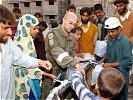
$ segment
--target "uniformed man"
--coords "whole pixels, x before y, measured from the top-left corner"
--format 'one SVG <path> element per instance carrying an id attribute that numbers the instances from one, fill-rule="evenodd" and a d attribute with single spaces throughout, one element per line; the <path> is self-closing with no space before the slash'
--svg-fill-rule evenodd
<path id="1" fill-rule="evenodd" d="M 63 23 L 58 27 L 57 28 L 50 31 L 47 35 L 45 42 L 47 57 L 47 58 L 52 64 L 53 65 L 52 74 L 57 75 L 60 73 L 62 73 L 62 75 L 61 79 L 64 80 L 64 79 L 69 77 L 73 72 L 73 70 L 77 69 L 81 70 L 84 68 L 77 63 L 76 56 L 76 42 L 74 36 L 70 33 L 73 28 L 74 28 L 77 23 L 77 17 L 75 13 L 71 12 L 67 12 L 64 17 L 63 19 Z M 44 83 L 45 85 L 47 84 L 45 83 Z M 47 88 L 46 85 L 45 87 Z"/>

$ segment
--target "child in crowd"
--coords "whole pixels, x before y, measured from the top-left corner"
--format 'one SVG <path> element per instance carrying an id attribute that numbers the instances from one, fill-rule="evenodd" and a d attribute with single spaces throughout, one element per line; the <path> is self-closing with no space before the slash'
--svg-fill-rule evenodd
<path id="1" fill-rule="evenodd" d="M 16 7 L 14 8 L 13 9 L 13 14 L 15 18 L 15 22 L 14 25 L 12 25 L 11 29 L 13 34 L 11 36 L 12 40 L 13 39 L 16 33 L 19 20 L 19 19 L 21 16 L 21 9 L 20 9 Z"/>
<path id="2" fill-rule="evenodd" d="M 81 38 L 82 36 L 82 29 L 80 27 L 76 27 L 72 30 L 72 34 L 73 33 L 77 43 L 77 56 L 83 58 L 84 57 L 82 51 L 83 51 L 82 48 Z"/>
<path id="3" fill-rule="evenodd" d="M 55 20 L 54 19 L 51 23 L 51 28 L 57 28 L 59 25 L 57 21 Z"/>
<path id="4" fill-rule="evenodd" d="M 96 97 L 88 88 L 86 88 L 82 81 L 86 80 L 85 79 L 83 74 L 85 73 L 84 70 L 82 75 L 79 71 L 78 71 L 74 73 L 70 79 L 72 87 L 75 91 L 79 99 L 80 100 L 110 100 L 118 95 L 121 91 L 125 83 L 125 79 L 123 74 L 118 70 L 114 68 L 107 68 L 103 69 L 100 73 L 98 77 L 97 83 L 95 87 L 96 90 L 98 94 Z"/>
<path id="5" fill-rule="evenodd" d="M 33 38 L 35 39 L 33 39 L 36 51 L 37 55 L 37 58 L 40 59 L 46 60 L 46 56 L 45 45 L 45 38 L 44 37 L 48 34 L 42 34 L 44 33 L 46 28 L 47 28 L 47 23 L 45 21 L 41 21 L 40 23 L 39 21 L 38 28 L 39 26 L 38 30 L 38 34 Z"/>

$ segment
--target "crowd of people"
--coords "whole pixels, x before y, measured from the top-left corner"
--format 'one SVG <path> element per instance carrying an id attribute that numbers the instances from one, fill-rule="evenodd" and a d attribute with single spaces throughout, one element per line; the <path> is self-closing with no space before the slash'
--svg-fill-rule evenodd
<path id="1" fill-rule="evenodd" d="M 117 13 L 113 16 L 107 16 L 103 9 L 102 4 L 95 4 L 94 7 L 82 7 L 80 10 L 80 18 L 79 20 L 76 14 L 76 8 L 74 4 L 68 6 L 64 15 L 63 19 L 58 22 L 55 20 L 51 20 L 50 24 L 43 20 L 42 13 L 38 12 L 33 15 L 31 14 L 27 14 L 21 15 L 21 11 L 19 8 L 15 8 L 11 11 L 3 5 L 0 5 L 0 71 L 0 99 L 8 99 L 23 100 L 27 99 L 32 100 L 45 100 L 51 91 L 56 85 L 52 83 L 59 75 L 61 76 L 57 78 L 62 81 L 66 79 L 70 81 L 71 85 L 64 93 L 61 98 L 70 100 L 71 98 L 82 100 L 123 100 L 128 100 L 128 87 L 129 85 L 133 86 L 133 20 L 133 12 L 128 10 L 128 0 L 114 0 L 114 4 L 116 7 Z M 97 83 L 93 84 L 93 87 L 95 87 L 96 93 L 89 88 L 86 83 L 86 79 L 87 75 L 83 67 L 79 62 L 79 58 L 84 59 L 86 54 L 92 55 L 90 56 L 96 59 L 93 61 L 95 61 L 102 65 L 102 69 L 97 77 Z M 104 41 L 107 43 L 106 52 L 103 58 L 95 53 L 95 45 L 97 41 Z M 132 93 L 133 91 L 129 91 Z"/>

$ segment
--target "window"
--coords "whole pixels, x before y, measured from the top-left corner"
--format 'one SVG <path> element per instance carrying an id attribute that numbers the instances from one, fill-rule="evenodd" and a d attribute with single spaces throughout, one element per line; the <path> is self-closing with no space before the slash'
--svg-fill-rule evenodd
<path id="1" fill-rule="evenodd" d="M 69 6 L 71 2 L 70 0 L 69 0 L 68 1 Z"/>
<path id="2" fill-rule="evenodd" d="M 54 5 L 54 0 L 49 0 L 49 5 Z"/>
<path id="3" fill-rule="evenodd" d="M 42 1 L 36 1 L 36 6 L 42 6 Z"/>
<path id="4" fill-rule="evenodd" d="M 49 15 L 49 19 L 52 20 L 53 20 L 55 16 L 53 15 Z"/>
<path id="5" fill-rule="evenodd" d="M 18 7 L 19 9 L 19 3 L 14 3 L 14 7 Z"/>
<path id="6" fill-rule="evenodd" d="M 24 7 L 30 7 L 30 2 L 24 2 Z"/>

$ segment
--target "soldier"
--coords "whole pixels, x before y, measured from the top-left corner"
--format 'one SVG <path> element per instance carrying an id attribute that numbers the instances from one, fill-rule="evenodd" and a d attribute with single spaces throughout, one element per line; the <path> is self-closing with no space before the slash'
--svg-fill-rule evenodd
<path id="1" fill-rule="evenodd" d="M 77 69 L 81 69 L 82 71 L 82 66 L 79 65 L 76 59 L 76 42 L 74 36 L 71 34 L 70 33 L 73 28 L 74 28 L 77 23 L 77 15 L 76 17 L 75 13 L 71 12 L 67 12 L 64 17 L 63 20 L 63 24 L 62 22 L 61 26 L 57 27 L 56 29 L 52 29 L 47 35 L 45 43 L 46 48 L 47 58 L 52 64 L 54 66 L 52 71 L 52 75 L 53 74 L 57 76 L 60 73 L 62 73 L 62 78 L 60 79 L 63 79 L 64 81 L 64 79 L 69 77 L 73 72 L 73 69 L 74 71 L 77 67 Z M 47 89 L 46 92 L 48 91 Z"/>

